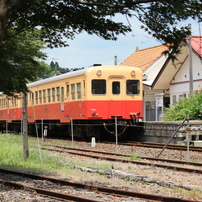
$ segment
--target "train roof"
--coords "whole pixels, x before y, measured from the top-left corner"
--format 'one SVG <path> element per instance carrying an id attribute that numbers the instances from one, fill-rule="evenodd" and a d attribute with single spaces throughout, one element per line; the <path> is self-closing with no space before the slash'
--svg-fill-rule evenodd
<path id="1" fill-rule="evenodd" d="M 105 68 L 114 67 L 118 68 L 129 67 L 131 66 L 122 66 L 108 65 L 104 66 L 100 65 L 94 65 L 96 66 L 91 66 L 87 68 L 75 71 L 65 73 L 65 74 L 58 75 L 44 79 L 43 79 L 30 83 L 27 84 L 27 87 L 31 87 L 37 85 L 38 85 L 49 82 L 54 81 L 60 79 L 62 79 L 68 77 L 82 74 L 86 73 L 87 69 L 92 68 L 101 68 L 99 67 Z"/>
<path id="2" fill-rule="evenodd" d="M 54 81 L 60 79 L 61 79 L 72 76 L 83 74 L 86 72 L 86 69 L 81 69 L 83 70 L 80 70 L 69 72 L 59 75 L 55 75 L 55 76 L 44 79 L 43 79 L 30 83 L 27 84 L 27 87 L 31 87 L 37 85 L 38 85 L 49 82 Z"/>

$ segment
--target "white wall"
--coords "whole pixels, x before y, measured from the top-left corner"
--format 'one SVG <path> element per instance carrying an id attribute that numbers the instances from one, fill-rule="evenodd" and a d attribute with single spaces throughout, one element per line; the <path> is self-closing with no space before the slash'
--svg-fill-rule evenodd
<path id="1" fill-rule="evenodd" d="M 180 69 L 174 77 L 170 85 L 170 92 L 171 104 L 173 104 L 175 100 L 179 100 L 179 98 L 184 96 L 188 97 L 189 95 L 189 74 L 190 62 L 188 57 Z M 193 90 L 196 89 L 202 88 L 202 62 L 197 55 L 193 52 L 192 56 L 192 60 L 193 78 Z"/>

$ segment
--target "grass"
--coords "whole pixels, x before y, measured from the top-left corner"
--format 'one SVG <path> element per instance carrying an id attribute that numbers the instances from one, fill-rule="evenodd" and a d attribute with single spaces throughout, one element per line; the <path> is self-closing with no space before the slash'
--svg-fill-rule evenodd
<path id="1" fill-rule="evenodd" d="M 134 161 L 138 161 L 142 159 L 141 158 L 137 156 L 132 156 L 131 155 L 130 160 Z"/>
<path id="2" fill-rule="evenodd" d="M 201 191 L 199 190 L 186 190 L 181 188 L 175 187 L 176 188 L 172 188 L 171 191 L 172 192 L 176 194 L 179 194 L 185 198 L 190 198 L 200 200 L 202 199 Z"/>
<path id="3" fill-rule="evenodd" d="M 1 135 L 0 136 L 0 166 L 4 168 L 10 168 L 23 170 L 44 171 L 50 170 L 53 169 L 62 169 L 63 167 L 61 163 L 62 159 L 61 157 L 56 156 L 52 156 L 45 151 L 41 150 L 38 149 L 38 142 L 37 140 L 29 139 L 29 158 L 26 160 L 24 160 L 23 148 L 23 144 L 22 137 L 19 135 L 3 134 Z"/>
<path id="4" fill-rule="evenodd" d="M 62 173 L 67 174 L 69 171 L 74 169 L 74 166 L 95 167 L 102 169 L 111 169 L 111 164 L 95 163 L 95 161 L 78 162 L 75 160 L 69 159 L 66 153 L 60 155 L 56 155 L 51 152 L 39 149 L 40 146 L 44 146 L 48 143 L 44 142 L 39 142 L 42 145 L 38 145 L 38 140 L 29 137 L 28 143 L 29 147 L 29 156 L 27 160 L 24 159 L 23 148 L 23 144 L 22 135 L 5 134 L 1 134 L 0 137 L 0 168 L 10 168 L 18 170 L 34 172 L 47 174 L 52 173 Z M 57 140 L 51 142 L 54 144 L 64 144 L 64 141 Z"/>

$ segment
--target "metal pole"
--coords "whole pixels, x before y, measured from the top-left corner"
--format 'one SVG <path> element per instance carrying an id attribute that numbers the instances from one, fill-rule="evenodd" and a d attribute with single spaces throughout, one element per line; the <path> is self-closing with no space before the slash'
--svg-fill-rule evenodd
<path id="1" fill-rule="evenodd" d="M 118 141 L 117 128 L 117 117 L 115 115 L 115 130 L 116 144 L 116 153 L 118 153 Z"/>
<path id="2" fill-rule="evenodd" d="M 179 125 L 175 132 L 174 132 L 170 138 L 164 146 L 162 150 L 157 157 L 158 159 L 159 157 L 162 153 L 171 140 L 173 138 L 180 128 L 184 123 L 187 119 L 188 121 L 187 117 L 185 118 L 184 118 L 183 122 Z"/>
<path id="3" fill-rule="evenodd" d="M 6 119 L 6 133 L 8 133 L 8 123 Z"/>
<path id="4" fill-rule="evenodd" d="M 191 160 L 190 159 L 190 151 L 189 153 L 190 147 L 189 149 L 190 139 L 189 141 L 190 135 L 189 136 L 190 132 L 189 130 L 189 133 L 186 129 L 186 133 L 187 145 L 187 161 Z M 188 126 L 187 126 L 189 129 L 189 123 L 188 121 Z"/>
<path id="5" fill-rule="evenodd" d="M 117 65 L 117 56 L 114 56 L 114 65 Z"/>
<path id="6" fill-rule="evenodd" d="M 189 36 L 188 37 L 188 43 L 189 57 L 189 61 L 190 65 L 189 70 L 189 83 L 190 83 L 189 87 L 190 95 L 194 94 L 193 93 L 193 75 L 192 60 L 192 50 L 191 43 L 192 39 L 191 35 Z M 190 30 L 191 32 L 191 24 L 188 25 Z"/>
<path id="7" fill-rule="evenodd" d="M 27 95 L 26 93 L 22 93 L 22 114 L 23 128 L 22 126 L 23 130 L 23 143 L 24 157 L 25 161 L 27 159 L 29 155 L 28 146 L 28 134 L 27 127 L 28 129 L 27 124 L 28 126 L 27 121 Z"/>
<path id="8" fill-rule="evenodd" d="M 72 147 L 74 144 L 73 131 L 73 119 L 71 117 L 71 130 L 72 142 Z"/>
<path id="9" fill-rule="evenodd" d="M 43 119 L 41 119 L 41 126 L 42 138 L 42 142 L 45 140 L 43 139 L 44 137 L 43 124 Z"/>

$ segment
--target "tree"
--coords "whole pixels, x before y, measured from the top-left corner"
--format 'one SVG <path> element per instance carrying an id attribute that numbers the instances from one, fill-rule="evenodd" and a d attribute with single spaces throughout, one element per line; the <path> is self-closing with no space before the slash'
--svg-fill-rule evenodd
<path id="1" fill-rule="evenodd" d="M 39 41 L 40 30 L 32 29 L 33 30 L 26 31 L 19 34 L 14 37 L 9 39 L 2 43 L 0 50 L 0 69 L 1 73 L 0 76 L 0 92 L 3 92 L 8 95 L 12 95 L 16 93 L 23 92 L 27 91 L 26 83 L 30 82 L 35 80 L 40 73 L 44 71 L 46 67 L 45 63 L 39 61 L 39 59 L 45 59 L 47 55 L 40 51 L 41 49 L 45 48 L 44 44 L 40 39 Z M 11 34 L 13 33 L 13 29 L 6 30 Z"/>
<path id="2" fill-rule="evenodd" d="M 72 69 L 67 68 L 63 68 L 59 66 L 58 62 L 51 61 L 50 65 L 48 65 L 47 64 L 46 69 L 44 72 L 40 72 L 42 73 L 38 75 L 38 79 L 42 79 L 51 77 L 55 75 L 55 74 L 60 75 L 58 74 L 63 74 L 71 71 L 75 71 L 83 69 L 84 68 L 70 68 Z M 56 68 L 55 66 L 56 64 Z"/>
<path id="3" fill-rule="evenodd" d="M 159 40 L 168 44 L 177 54 L 179 51 L 179 43 L 188 35 L 190 35 L 190 31 L 188 26 L 180 27 L 180 29 L 176 29 L 177 22 L 192 18 L 201 21 L 202 6 L 202 2 L 198 0 L 124 0 L 0 0 L 0 46 L 1 52 L 8 41 L 27 30 L 35 28 L 41 28 L 40 39 L 44 41 L 50 48 L 66 46 L 69 44 L 63 39 L 73 39 L 76 34 L 86 31 L 89 34 L 95 34 L 107 40 L 116 40 L 119 34 L 124 34 L 131 31 L 130 24 L 126 25 L 120 22 L 115 22 L 114 18 L 117 14 L 121 14 L 127 17 L 135 17 L 140 20 L 143 24 L 141 28 Z M 18 90 L 25 87 L 25 83 L 30 76 L 23 77 L 24 72 L 22 71 L 22 75 L 19 73 L 12 79 L 16 81 L 22 79 L 17 86 Z M 3 68 L 0 72 L 8 70 L 8 65 L 4 67 L 0 66 Z M 13 85 L 9 85 L 9 92 L 12 88 L 15 90 Z M 12 68 L 9 68 L 9 70 L 17 68 L 12 65 Z M 3 72 L 4 75 L 9 74 L 8 72 Z M 2 57 L 0 54 L 0 58 L 2 61 Z"/>
<path id="4" fill-rule="evenodd" d="M 191 18 L 197 19 L 201 22 L 202 2 L 198 0 L 145 0 L 62 0 L 0 0 L 0 44 L 9 37 L 11 37 L 7 31 L 8 28 L 15 26 L 15 34 L 17 34 L 32 27 L 40 26 L 42 29 L 41 38 L 47 43 L 49 47 L 55 47 L 67 45 L 63 37 L 70 39 L 74 38 L 74 35 L 85 31 L 89 34 L 95 34 L 105 39 L 116 39 L 118 34 L 122 34 L 131 31 L 131 27 L 122 23 L 113 21 L 113 17 L 117 14 L 122 14 L 128 17 L 136 17 L 144 24 L 143 29 L 156 38 L 171 44 L 178 44 L 180 40 L 191 33 L 188 27 L 181 27 L 181 29 L 175 29 L 177 22 Z"/>

